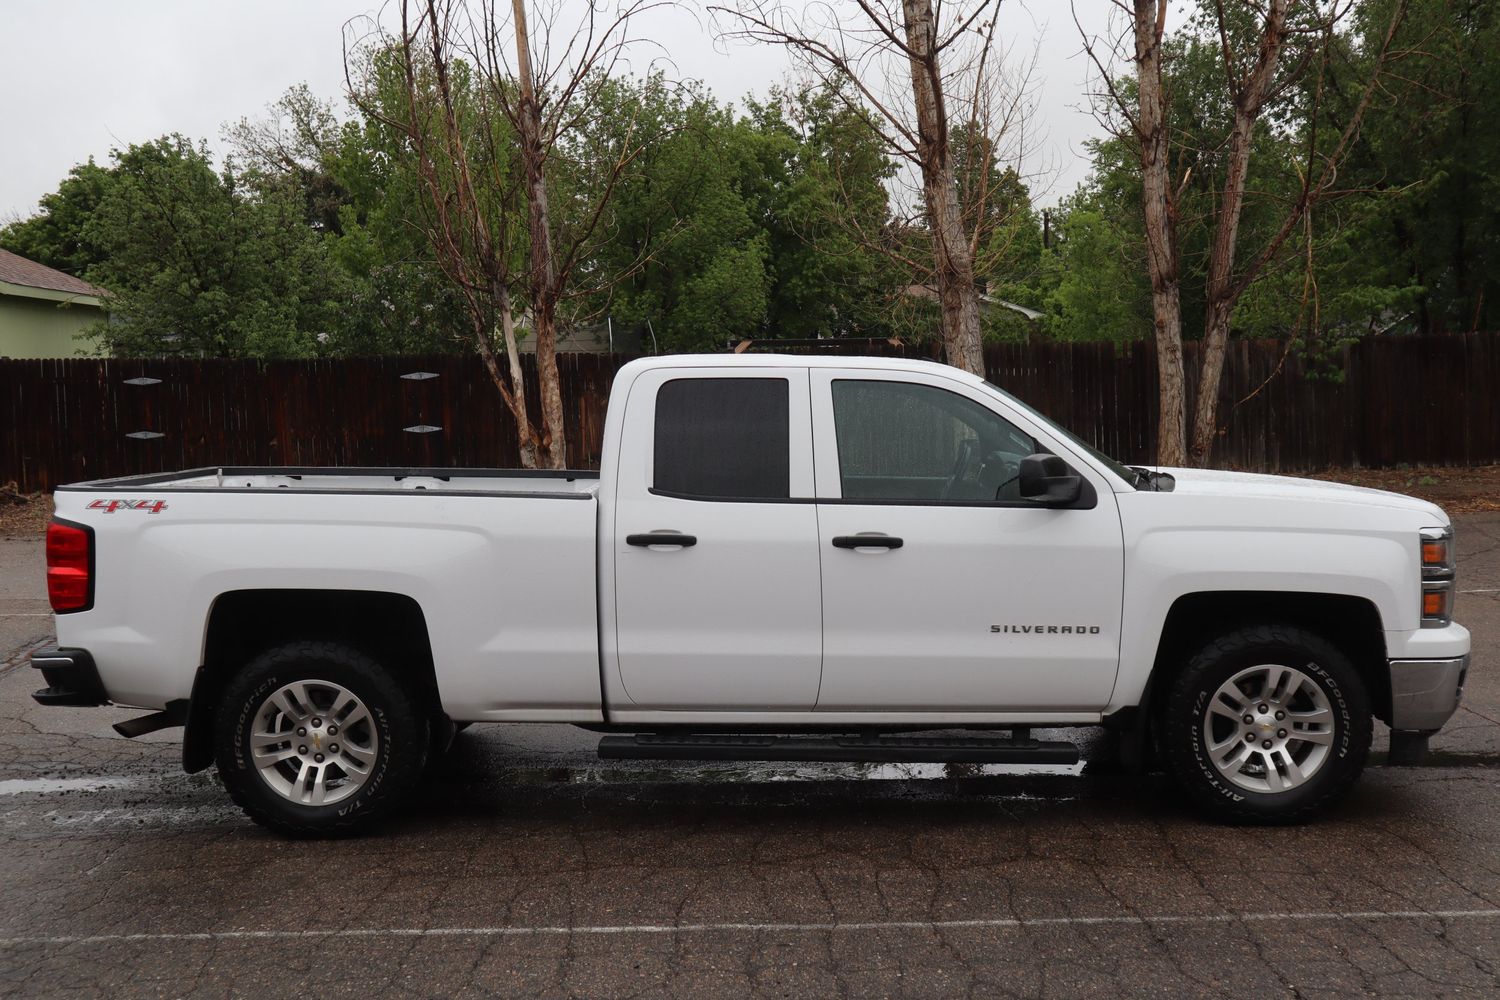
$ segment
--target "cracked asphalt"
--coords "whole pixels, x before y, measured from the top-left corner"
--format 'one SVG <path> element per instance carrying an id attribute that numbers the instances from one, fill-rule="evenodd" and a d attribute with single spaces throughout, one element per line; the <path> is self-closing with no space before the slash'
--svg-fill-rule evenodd
<path id="1" fill-rule="evenodd" d="M 1090 742 L 1081 774 L 1026 774 L 999 767 L 952 773 L 933 767 L 635 765 L 594 759 L 594 737 L 567 727 L 480 726 L 464 734 L 412 809 L 374 835 L 347 842 L 288 842 L 264 833 L 234 812 L 212 774 L 181 775 L 174 731 L 124 741 L 108 729 L 129 710 L 39 708 L 25 652 L 50 637 L 38 541 L 0 540 L 0 995 L 102 997 L 187 995 L 710 997 L 1500 996 L 1500 515 L 1458 516 L 1461 591 L 1456 611 L 1476 635 L 1476 660 L 1463 710 L 1437 738 L 1429 767 L 1391 768 L 1373 765 L 1350 798 L 1320 822 L 1294 829 L 1250 830 L 1210 825 L 1186 809 L 1161 779 L 1110 776 L 1106 743 Z"/>

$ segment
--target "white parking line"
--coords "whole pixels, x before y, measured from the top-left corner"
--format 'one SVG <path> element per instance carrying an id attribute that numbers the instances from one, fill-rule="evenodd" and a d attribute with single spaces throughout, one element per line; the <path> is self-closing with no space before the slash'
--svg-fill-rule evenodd
<path id="1" fill-rule="evenodd" d="M 1345 911 L 1278 912 L 1183 915 L 1128 915 L 1083 917 L 1007 918 L 937 921 L 884 921 L 837 923 L 726 923 L 511 927 L 357 928 L 332 931 L 286 930 L 235 930 L 200 932 L 0 937 L 0 949 L 127 943 L 205 942 L 288 940 L 455 938 L 488 938 L 566 936 L 661 935 L 737 933 L 852 933 L 888 931 L 944 931 L 970 929 L 1009 930 L 1077 926 L 1157 927 L 1167 925 L 1204 926 L 1255 923 L 1433 920 L 1447 921 L 1500 919 L 1500 909 L 1469 910 Z"/>
<path id="2" fill-rule="evenodd" d="M 0 796 L 28 794 L 55 794 L 71 792 L 88 792 L 138 787 L 143 779 L 127 777 L 87 777 L 83 778 L 49 778 L 0 780 Z"/>
<path id="3" fill-rule="evenodd" d="M 1460 590 L 1459 593 L 1464 594 L 1481 594 L 1500 593 L 1500 588 L 1490 588 L 1486 589 L 1480 589 Z"/>

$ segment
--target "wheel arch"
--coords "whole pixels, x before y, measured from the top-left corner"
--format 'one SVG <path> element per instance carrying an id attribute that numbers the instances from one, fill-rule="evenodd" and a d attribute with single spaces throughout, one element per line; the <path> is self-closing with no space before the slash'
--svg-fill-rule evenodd
<path id="1" fill-rule="evenodd" d="M 183 745 L 183 769 L 190 773 L 205 769 L 213 760 L 213 716 L 219 695 L 228 679 L 260 652 L 297 639 L 333 641 L 348 645 L 392 667 L 432 715 L 442 714 L 442 706 L 426 619 L 419 604 L 408 595 L 379 591 L 292 589 L 256 589 L 225 592 L 217 597 L 211 607 L 205 631 L 201 665 L 197 670 L 187 711 Z"/>
<path id="2" fill-rule="evenodd" d="M 1318 634 L 1348 655 L 1365 686 L 1374 716 L 1388 722 L 1391 710 L 1391 689 L 1383 626 L 1378 607 L 1369 599 L 1345 594 L 1259 591 L 1213 591 L 1184 594 L 1171 605 L 1159 636 L 1155 656 L 1142 701 L 1153 718 L 1173 674 L 1185 664 L 1188 657 L 1215 637 L 1248 625 L 1287 624 Z"/>

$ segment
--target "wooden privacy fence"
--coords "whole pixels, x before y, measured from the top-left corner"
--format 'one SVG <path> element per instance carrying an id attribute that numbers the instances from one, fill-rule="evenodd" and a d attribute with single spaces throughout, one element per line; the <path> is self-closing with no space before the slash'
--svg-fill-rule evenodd
<path id="1" fill-rule="evenodd" d="M 0 483 L 13 480 L 26 492 L 66 482 L 193 467 L 226 465 L 511 466 L 518 462 L 512 422 L 481 364 L 472 357 L 438 356 L 304 361 L 74 360 L 0 361 Z M 1212 464 L 1261 471 L 1296 471 L 1336 465 L 1472 464 L 1500 462 L 1500 334 L 1474 333 L 1449 336 L 1367 339 L 1345 351 L 1342 382 L 1308 377 L 1297 357 L 1269 340 L 1231 343 L 1221 398 L 1221 429 Z M 1129 462 L 1150 462 L 1155 454 L 1157 403 L 1154 347 L 1149 344 L 1038 343 L 992 345 L 985 351 L 989 377 L 1102 450 Z M 625 356 L 572 354 L 560 357 L 571 467 L 598 467 L 608 387 Z M 1197 344 L 1188 344 L 1186 356 L 1190 393 L 1198 370 Z M 526 356 L 527 376 L 536 415 L 534 358 Z M 925 350 L 885 348 L 882 352 L 926 357 Z"/>
<path id="2" fill-rule="evenodd" d="M 429 356 L 331 360 L 265 361 L 237 360 L 81 360 L 0 361 L 0 484 L 14 479 L 23 491 L 43 490 L 72 481 L 203 466 L 244 465 L 321 466 L 516 466 L 519 461 L 513 420 L 481 363 L 473 357 Z M 597 467 L 607 394 L 615 372 L 628 358 L 579 354 L 559 356 L 571 467 Z M 540 414 L 533 356 L 524 356 L 531 415 Z"/>
<path id="3" fill-rule="evenodd" d="M 1263 472 L 1298 472 L 1336 466 L 1386 467 L 1400 464 L 1467 465 L 1500 462 L 1500 332 L 1422 337 L 1367 338 L 1346 349 L 1337 367 L 1343 378 L 1311 377 L 1295 354 L 1276 341 L 1231 341 L 1221 384 L 1217 438 L 1210 465 Z M 1138 342 L 1118 350 L 1107 344 L 996 345 L 985 352 L 989 380 L 1016 394 L 1104 452 L 1134 464 L 1155 461 L 1158 402 L 1154 345 Z M 1190 424 L 1200 368 L 1199 343 L 1184 345 Z"/>

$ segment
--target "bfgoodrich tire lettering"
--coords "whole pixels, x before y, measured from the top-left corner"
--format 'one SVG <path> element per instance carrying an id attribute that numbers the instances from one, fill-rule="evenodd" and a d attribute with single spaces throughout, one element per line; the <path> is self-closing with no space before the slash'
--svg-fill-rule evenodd
<path id="1" fill-rule="evenodd" d="M 356 833 L 390 812 L 407 796 L 423 772 L 429 744 L 428 723 L 416 700 L 386 668 L 363 653 L 336 642 L 299 641 L 270 649 L 253 660 L 226 685 L 216 713 L 214 738 L 217 768 L 233 800 L 258 824 L 290 836 L 336 836 Z M 289 789 L 285 777 L 262 775 L 264 760 L 256 761 L 255 749 L 278 737 L 266 732 L 266 705 L 289 691 L 313 691 L 307 707 L 335 708 L 351 719 L 356 705 L 367 714 L 344 735 L 327 736 L 326 726 L 316 734 L 323 739 L 348 738 L 349 772 L 320 770 L 341 776 L 332 783 L 333 794 L 300 795 Z M 289 757 L 304 749 L 303 759 L 324 748 L 298 738 L 292 722 L 280 722 L 286 738 L 279 750 Z M 333 704 L 336 691 L 353 700 L 347 708 Z M 288 701 L 287 716 L 297 713 L 297 700 Z M 288 774 L 294 774 L 298 757 L 293 756 Z"/>
<path id="2" fill-rule="evenodd" d="M 1302 822 L 1346 793 L 1360 774 L 1368 754 L 1372 725 L 1368 696 L 1357 672 L 1346 656 L 1324 638 L 1304 629 L 1281 624 L 1240 628 L 1213 641 L 1194 654 L 1170 685 L 1162 721 L 1163 746 L 1170 773 L 1195 803 L 1219 819 L 1240 824 Z"/>

